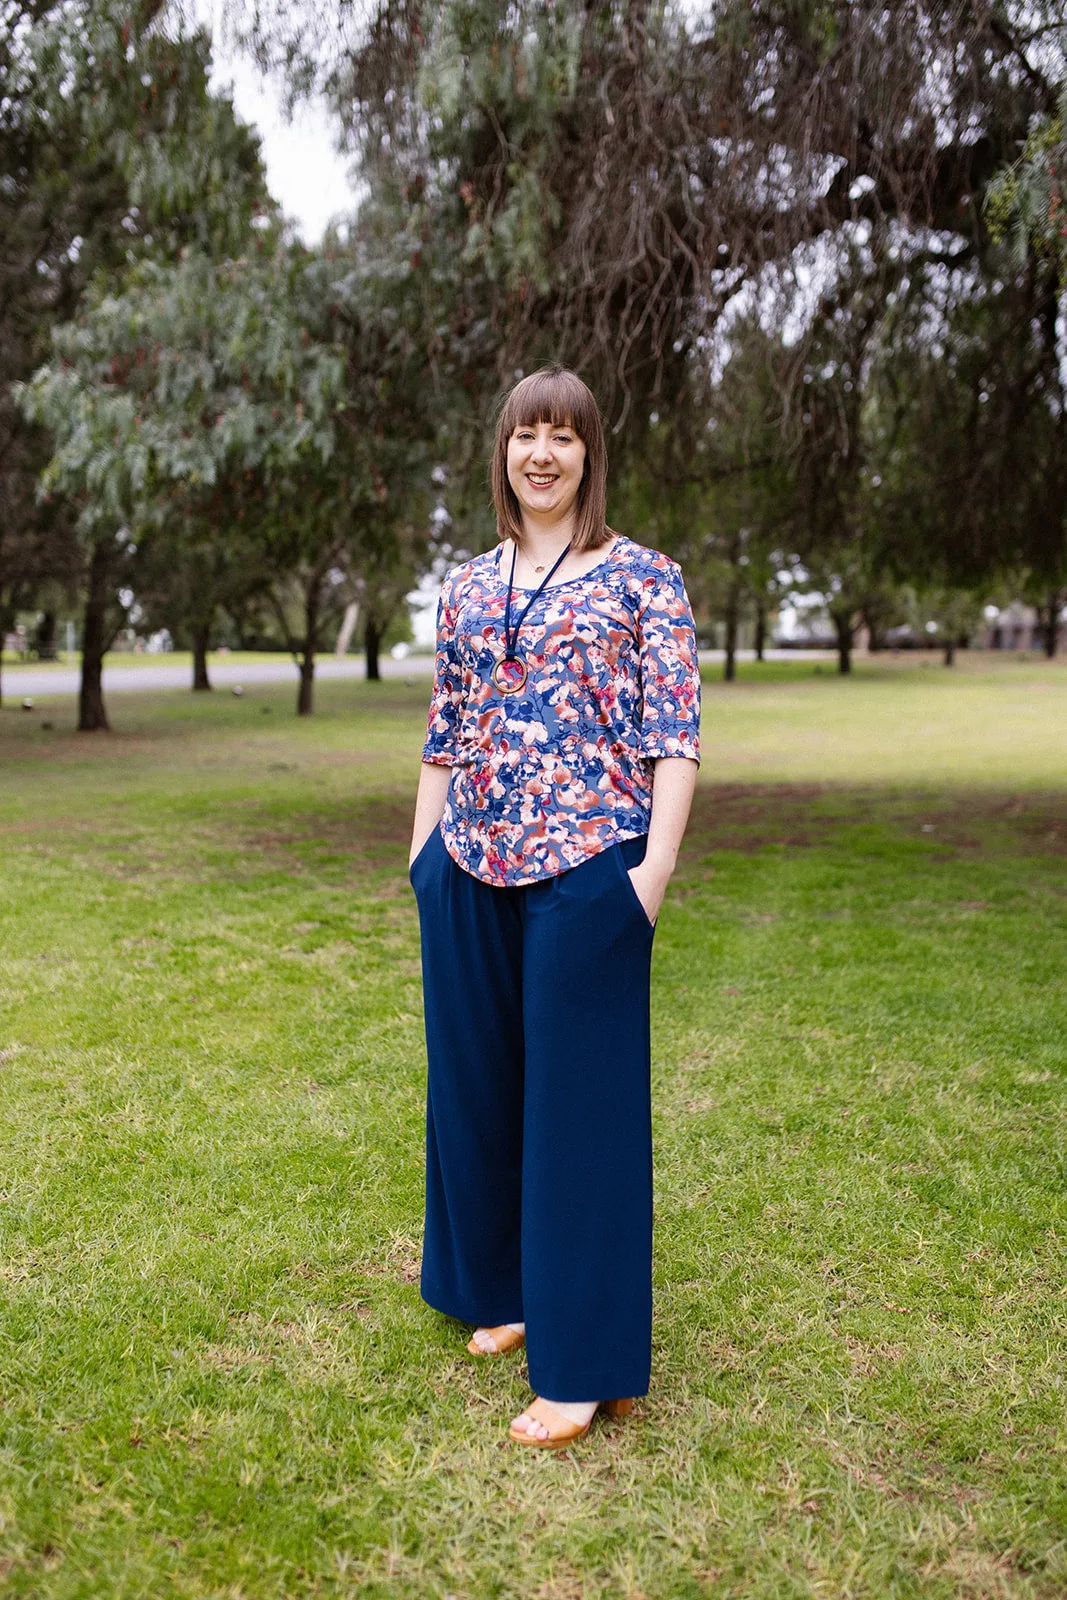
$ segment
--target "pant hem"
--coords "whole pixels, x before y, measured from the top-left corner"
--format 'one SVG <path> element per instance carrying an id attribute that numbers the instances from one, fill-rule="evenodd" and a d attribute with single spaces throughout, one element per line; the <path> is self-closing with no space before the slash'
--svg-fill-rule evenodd
<path id="1" fill-rule="evenodd" d="M 488 1313 L 483 1310 L 477 1311 L 470 1305 L 464 1306 L 422 1286 L 420 1293 L 422 1300 L 432 1309 L 455 1320 L 481 1327 L 491 1327 L 524 1322 L 524 1315 L 521 1308 L 516 1312 L 514 1307 Z"/>
<path id="2" fill-rule="evenodd" d="M 593 1375 L 576 1380 L 572 1377 L 555 1380 L 551 1375 L 532 1370 L 529 1374 L 530 1386 L 538 1396 L 566 1403 L 575 1403 L 644 1397 L 649 1391 L 650 1381 L 647 1376 L 634 1380 L 632 1375 L 628 1380 L 626 1374 Z"/>

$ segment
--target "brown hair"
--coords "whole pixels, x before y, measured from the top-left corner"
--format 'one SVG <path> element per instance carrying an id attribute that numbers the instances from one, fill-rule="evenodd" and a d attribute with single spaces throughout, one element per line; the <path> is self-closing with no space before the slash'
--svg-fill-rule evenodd
<path id="1" fill-rule="evenodd" d="M 502 541 L 509 536 L 520 547 L 522 542 L 521 509 L 507 476 L 508 441 L 516 428 L 543 422 L 553 427 L 571 427 L 587 446 L 583 474 L 576 499 L 573 547 L 574 552 L 599 548 L 612 536 L 606 524 L 606 484 L 607 454 L 602 419 L 595 399 L 589 388 L 574 372 L 558 364 L 533 372 L 517 383 L 506 397 L 499 414 L 491 464 L 491 485 L 496 511 L 498 536 Z"/>

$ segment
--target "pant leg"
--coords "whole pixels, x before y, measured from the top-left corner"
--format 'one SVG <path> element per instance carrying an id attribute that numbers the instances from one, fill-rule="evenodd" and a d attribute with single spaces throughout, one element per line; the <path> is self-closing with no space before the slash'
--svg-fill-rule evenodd
<path id="1" fill-rule="evenodd" d="M 597 1400 L 645 1394 L 649 1384 L 651 1353 L 652 1156 L 650 1094 L 649 985 L 653 929 L 626 874 L 644 855 L 645 839 L 608 849 L 559 877 L 526 889 L 523 1005 L 526 1052 L 523 1165 L 522 1261 L 530 1382 L 537 1393 L 558 1400 Z"/>
<path id="2" fill-rule="evenodd" d="M 421 1296 L 434 1308 L 458 1319 L 490 1326 L 523 1320 L 520 1256 L 523 1074 L 524 1052 L 521 1003 L 521 891 L 486 885 L 455 864 L 436 829 L 410 869 L 420 917 L 428 1071 L 425 1235 L 421 1279 Z"/>

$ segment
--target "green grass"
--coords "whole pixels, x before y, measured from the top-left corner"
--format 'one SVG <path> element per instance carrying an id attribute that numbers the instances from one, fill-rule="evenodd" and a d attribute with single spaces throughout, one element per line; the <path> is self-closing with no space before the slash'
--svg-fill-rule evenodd
<path id="1" fill-rule="evenodd" d="M 115 735 L 77 738 L 66 702 L 41 717 L 0 712 L 0 1592 L 37 1599 L 272 1600 L 343 1596 L 659 1600 L 663 1597 L 1061 1597 L 1067 1590 L 1067 1490 L 1064 1357 L 1067 1220 L 1067 671 L 1055 664 L 973 661 L 954 674 L 907 663 L 866 666 L 849 683 L 803 668 L 706 688 L 704 772 L 685 852 L 657 933 L 654 981 L 657 1220 L 654 1385 L 633 1419 L 602 1426 L 559 1459 L 504 1446 L 506 1421 L 528 1397 L 521 1361 L 473 1362 L 461 1330 L 418 1300 L 424 1065 L 415 913 L 404 870 L 427 682 L 323 684 L 315 719 L 295 722 L 287 684 L 229 696 L 114 696 Z"/>

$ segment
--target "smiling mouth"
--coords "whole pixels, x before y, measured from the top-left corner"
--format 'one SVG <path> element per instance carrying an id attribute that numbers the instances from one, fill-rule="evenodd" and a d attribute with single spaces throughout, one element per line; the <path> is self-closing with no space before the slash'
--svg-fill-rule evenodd
<path id="1" fill-rule="evenodd" d="M 552 486 L 557 480 L 556 475 L 543 475 L 527 474 L 527 480 L 533 487 L 542 488 L 546 488 Z"/>

